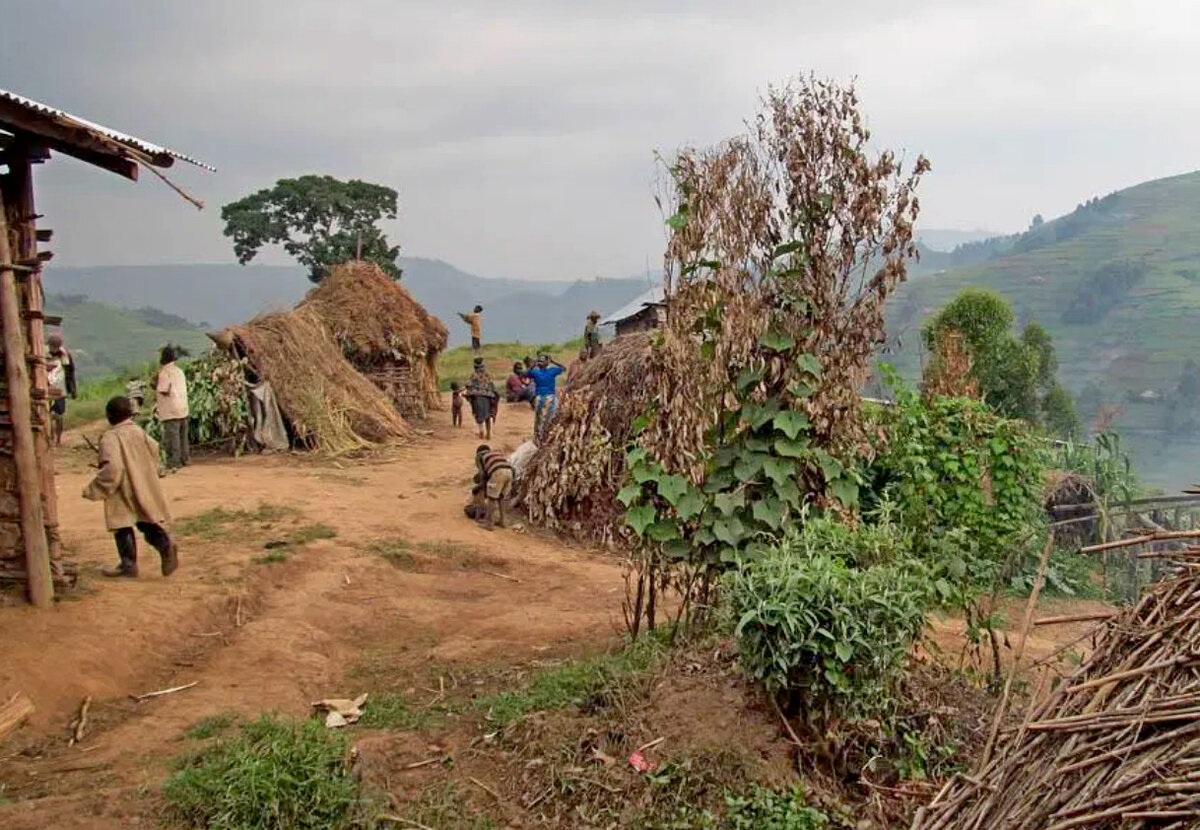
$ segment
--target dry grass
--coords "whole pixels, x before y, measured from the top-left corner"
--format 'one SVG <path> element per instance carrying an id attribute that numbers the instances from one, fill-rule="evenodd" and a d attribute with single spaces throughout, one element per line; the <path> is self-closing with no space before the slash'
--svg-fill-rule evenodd
<path id="1" fill-rule="evenodd" d="M 369 451 L 410 440 L 414 433 L 383 393 L 347 362 L 312 308 L 302 307 L 292 312 L 263 315 L 232 330 L 254 368 L 272 383 L 281 409 L 298 439 L 318 452 L 335 456 Z"/>

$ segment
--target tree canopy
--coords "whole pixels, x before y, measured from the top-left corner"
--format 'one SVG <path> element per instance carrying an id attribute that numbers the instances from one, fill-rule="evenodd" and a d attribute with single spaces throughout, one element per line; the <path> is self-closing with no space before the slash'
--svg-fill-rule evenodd
<path id="1" fill-rule="evenodd" d="M 280 179 L 273 187 L 261 190 L 223 207 L 224 235 L 232 238 L 239 263 L 248 264 L 265 245 L 277 244 L 308 269 L 311 281 L 319 283 L 334 265 L 354 259 L 361 249 L 361 259 L 374 262 L 395 279 L 399 279 L 401 272 L 397 264 L 399 246 L 392 247 L 377 223 L 384 219 L 394 219 L 397 215 L 398 192 L 392 188 L 359 180 L 342 181 L 327 175 L 306 175 L 298 178 Z"/>
<path id="2" fill-rule="evenodd" d="M 922 331 L 925 346 L 934 356 L 926 369 L 926 379 L 937 377 L 947 370 L 941 364 L 954 349 L 947 349 L 944 342 L 948 338 L 960 339 L 969 359 L 968 373 L 985 402 L 1001 414 L 1040 424 L 1056 434 L 1070 436 L 1078 430 L 1078 420 L 1070 395 L 1056 380 L 1058 364 L 1050 334 L 1037 322 L 1027 323 L 1019 338 L 1013 333 L 1014 315 L 1010 306 L 1000 295 L 985 289 L 967 288 L 926 323 Z"/>

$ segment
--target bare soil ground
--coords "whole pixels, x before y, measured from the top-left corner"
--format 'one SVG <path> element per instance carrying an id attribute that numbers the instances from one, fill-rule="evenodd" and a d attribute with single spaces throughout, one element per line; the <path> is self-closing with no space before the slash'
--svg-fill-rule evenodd
<path id="1" fill-rule="evenodd" d="M 187 727 L 206 716 L 229 711 L 248 717 L 270 709 L 303 716 L 314 700 L 371 690 L 347 686 L 346 674 L 366 662 L 407 686 L 467 664 L 503 664 L 603 645 L 619 630 L 621 575 L 614 559 L 511 529 L 487 532 L 463 516 L 477 440 L 469 429 L 454 430 L 439 421 L 420 443 L 386 462 L 333 466 L 294 456 L 205 459 L 165 481 L 175 514 L 185 520 L 216 508 L 256 515 L 261 505 L 284 505 L 297 511 L 293 516 L 237 519 L 181 538 L 181 569 L 166 581 L 157 574 L 157 555 L 143 544 L 140 579 L 109 581 L 92 574 L 77 601 L 62 602 L 49 614 L 18 606 L 0 609 L 0 697 L 24 691 L 38 706 L 31 723 L 0 747 L 0 825 L 9 828 L 94 828 L 155 826 L 155 819 L 140 794 L 158 784 Z M 85 572 L 93 573 L 116 558 L 99 506 L 78 497 L 89 475 L 84 454 L 67 454 L 58 482 L 65 542 Z M 313 524 L 330 526 L 337 537 L 287 550 L 287 561 L 259 564 L 265 542 Z M 532 429 L 528 409 L 509 407 L 503 409 L 492 445 L 513 449 Z M 66 747 L 66 727 L 86 695 L 93 697 L 91 733 L 79 746 Z M 194 682 L 192 689 L 138 704 L 127 696 Z"/>
<path id="2" fill-rule="evenodd" d="M 488 533 L 463 516 L 477 440 L 470 429 L 451 430 L 447 412 L 426 438 L 390 459 L 334 465 L 299 456 L 202 459 L 165 482 L 182 535 L 181 570 L 167 581 L 158 576 L 156 555 L 143 544 L 141 579 L 108 582 L 95 573 L 116 558 L 99 506 L 78 497 L 90 473 L 86 450 L 65 451 L 58 482 L 65 541 L 86 574 L 82 591 L 47 614 L 18 605 L 0 608 L 0 700 L 24 691 L 38 706 L 31 723 L 0 744 L 0 827 L 92 830 L 160 827 L 157 792 L 173 757 L 191 748 L 183 733 L 202 718 L 228 713 L 248 720 L 267 710 L 303 717 L 316 699 L 398 691 L 415 700 L 431 700 L 443 682 L 460 701 L 512 671 L 611 646 L 620 634 L 621 573 L 617 559 L 513 528 Z M 554 826 L 575 826 L 630 776 L 616 752 L 661 737 L 657 758 L 717 758 L 712 775 L 746 774 L 754 780 L 784 780 L 794 765 L 773 714 L 723 661 L 683 659 L 637 701 L 625 701 L 597 723 L 562 712 L 540 713 L 485 739 L 474 720 L 419 731 L 369 734 L 358 741 L 363 775 L 396 797 L 397 810 L 431 783 L 459 784 L 448 796 L 521 828 L 536 815 Z M 580 791 L 554 803 L 571 807 L 571 815 L 542 815 L 536 792 L 558 780 L 540 770 L 548 757 Z M 532 430 L 529 410 L 511 405 L 502 411 L 493 446 L 512 449 Z M 1026 659 L 1044 657 L 1088 628 L 1083 624 L 1038 630 Z M 87 696 L 93 698 L 88 736 L 77 746 L 67 746 L 67 725 Z M 962 644 L 961 624 L 934 620 L 934 640 L 950 655 Z M 441 766 L 407 767 L 441 754 L 455 756 L 460 771 L 451 777 Z M 185 691 L 138 703 L 130 695 L 192 683 Z M 1092 604 L 1050 602 L 1045 615 L 1091 610 Z M 299 545 L 313 527 L 336 534 Z M 299 543 L 268 552 L 266 542 L 292 538 Z M 1009 615 L 1014 627 L 1021 620 L 1019 605 Z"/>

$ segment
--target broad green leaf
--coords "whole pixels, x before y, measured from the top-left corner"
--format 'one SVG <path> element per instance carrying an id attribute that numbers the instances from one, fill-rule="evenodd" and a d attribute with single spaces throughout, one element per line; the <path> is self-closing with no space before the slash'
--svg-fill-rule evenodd
<path id="1" fill-rule="evenodd" d="M 667 541 L 663 548 L 664 554 L 671 559 L 676 560 L 683 560 L 688 558 L 691 553 L 691 546 L 685 541 L 679 539 Z"/>
<path id="2" fill-rule="evenodd" d="M 745 495 L 742 491 L 735 493 L 720 493 L 715 495 L 713 501 L 714 507 L 724 516 L 731 516 L 737 509 L 745 507 Z"/>
<path id="3" fill-rule="evenodd" d="M 704 500 L 702 495 L 693 487 L 689 487 L 687 491 L 678 500 L 674 506 L 680 519 L 686 521 L 700 514 L 704 507 Z"/>
<path id="4" fill-rule="evenodd" d="M 753 479 L 758 472 L 762 470 L 766 461 L 771 457 L 760 453 L 746 453 L 735 462 L 733 473 L 737 480 L 745 482 Z"/>
<path id="5" fill-rule="evenodd" d="M 789 458 L 802 458 L 806 456 L 809 443 L 808 439 L 792 440 L 785 438 L 778 438 L 774 443 L 774 447 L 777 454 Z"/>
<path id="6" fill-rule="evenodd" d="M 754 369 L 746 368 L 741 371 L 738 376 L 736 382 L 737 388 L 739 393 L 744 393 L 760 381 L 764 375 L 764 370 L 761 368 Z"/>
<path id="7" fill-rule="evenodd" d="M 643 413 L 635 418 L 631 425 L 630 435 L 633 437 L 638 435 L 646 429 L 650 422 L 650 413 Z"/>
<path id="8" fill-rule="evenodd" d="M 640 497 L 642 493 L 642 486 L 639 484 L 633 484 L 623 487 L 617 494 L 616 499 L 627 507 Z"/>
<path id="9" fill-rule="evenodd" d="M 807 416 L 802 412 L 795 410 L 784 410 L 775 415 L 773 421 L 775 427 L 790 439 L 794 439 L 802 433 L 810 428 L 811 424 Z"/>
<path id="10" fill-rule="evenodd" d="M 789 393 L 796 398 L 808 398 L 815 392 L 817 387 L 814 384 L 799 380 L 789 383 L 788 388 Z"/>
<path id="11" fill-rule="evenodd" d="M 776 494 L 787 504 L 794 509 L 798 509 L 801 505 L 803 501 L 803 493 L 793 479 L 782 483 L 776 483 L 775 490 Z"/>
<path id="12" fill-rule="evenodd" d="M 841 462 L 831 456 L 823 450 L 817 449 L 815 453 L 817 461 L 827 482 L 839 477 L 842 473 L 844 468 Z"/>
<path id="13" fill-rule="evenodd" d="M 754 453 L 769 453 L 772 447 L 772 443 L 767 439 L 750 436 L 744 439 L 744 447 Z"/>
<path id="14" fill-rule="evenodd" d="M 801 240 L 794 240 L 789 242 L 778 245 L 773 252 L 772 258 L 775 259 L 794 253 L 805 250 L 805 243 Z"/>
<path id="15" fill-rule="evenodd" d="M 795 339 L 786 333 L 776 331 L 775 329 L 769 329 L 759 337 L 759 345 L 776 352 L 783 352 L 794 347 L 796 343 Z"/>
<path id="16" fill-rule="evenodd" d="M 628 452 L 626 458 L 626 466 L 631 469 L 645 462 L 648 456 L 648 451 L 642 447 L 636 447 Z"/>
<path id="17" fill-rule="evenodd" d="M 722 492 L 732 486 L 737 480 L 734 476 L 733 472 L 729 470 L 718 470 L 709 474 L 704 484 L 703 489 L 705 493 L 713 494 Z"/>
<path id="18" fill-rule="evenodd" d="M 685 211 L 681 210 L 667 219 L 666 224 L 675 231 L 681 231 L 686 227 L 687 219 Z"/>
<path id="19" fill-rule="evenodd" d="M 680 538 L 678 527 L 672 522 L 666 521 L 656 521 L 647 527 L 646 534 L 653 540 L 659 542 L 667 542 L 677 540 Z"/>
<path id="20" fill-rule="evenodd" d="M 656 480 L 660 472 L 657 465 L 642 464 L 633 468 L 631 472 L 631 476 L 635 482 L 640 485 L 646 482 Z"/>
<path id="21" fill-rule="evenodd" d="M 822 372 L 822 368 L 819 360 L 813 354 L 804 353 L 795 358 L 796 365 L 799 370 L 809 375 L 814 379 L 820 379 Z"/>
<path id="22" fill-rule="evenodd" d="M 784 508 L 783 503 L 777 498 L 768 498 L 757 501 L 753 504 L 752 513 L 755 520 L 762 522 L 775 530 L 779 530 L 783 524 Z"/>
<path id="23" fill-rule="evenodd" d="M 786 459 L 773 458 L 766 458 L 763 463 L 763 469 L 767 476 L 774 482 L 779 485 L 792 480 L 795 469 L 794 462 Z"/>
<path id="24" fill-rule="evenodd" d="M 626 522 L 629 526 L 637 535 L 641 536 L 645 534 L 646 530 L 655 519 L 656 515 L 655 509 L 653 505 L 641 505 L 636 507 L 628 509 L 625 515 Z"/>
<path id="25" fill-rule="evenodd" d="M 839 660 L 844 663 L 848 662 L 851 658 L 853 654 L 853 650 L 850 645 L 842 641 L 838 641 L 835 645 L 835 652 Z"/>
<path id="26" fill-rule="evenodd" d="M 721 519 L 713 523 L 712 530 L 717 540 L 731 547 L 735 547 L 739 545 L 743 538 L 745 531 L 743 523 L 737 517 L 730 517 L 725 519 Z"/>
<path id="27" fill-rule="evenodd" d="M 657 486 L 657 493 L 673 506 L 676 506 L 679 499 L 688 489 L 688 481 L 680 475 L 667 475 L 658 479 Z"/>
<path id="28" fill-rule="evenodd" d="M 833 480 L 829 484 L 829 489 L 832 495 L 846 507 L 851 508 L 858 506 L 859 496 L 859 487 L 856 482 L 846 477 L 841 477 Z"/>

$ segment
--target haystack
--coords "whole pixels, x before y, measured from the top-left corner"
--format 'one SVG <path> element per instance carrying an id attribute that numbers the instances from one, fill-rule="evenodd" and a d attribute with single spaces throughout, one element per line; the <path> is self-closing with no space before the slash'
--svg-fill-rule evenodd
<path id="1" fill-rule="evenodd" d="M 523 481 L 524 500 L 533 522 L 587 541 L 612 542 L 620 532 L 624 508 L 615 499 L 625 476 L 624 459 L 634 420 L 646 410 L 651 398 L 651 334 L 641 332 L 617 337 L 594 359 L 577 365 L 561 392 L 558 412 Z"/>
<path id="2" fill-rule="evenodd" d="M 1044 700 L 1035 700 L 1021 725 L 1011 731 L 988 764 L 975 774 L 958 776 L 917 817 L 913 830 L 948 828 L 1032 828 L 1059 830 L 1070 828 L 1193 828 L 1200 825 L 1200 652 L 1200 576 L 1195 571 L 1200 549 L 1194 547 L 1174 555 L 1183 574 L 1159 583 L 1136 605 L 1102 624 L 1094 650 L 1072 675 Z"/>
<path id="3" fill-rule="evenodd" d="M 271 383 L 280 408 L 296 440 L 316 450 L 333 455 L 364 451 L 410 439 L 414 433 L 386 396 L 351 365 L 328 333 L 314 308 L 306 305 L 289 312 L 263 315 L 228 331 L 232 347 L 245 357 L 256 372 Z"/>
<path id="4" fill-rule="evenodd" d="M 406 416 L 424 417 L 428 410 L 441 408 L 436 362 L 439 354 L 447 346 L 448 332 L 444 324 L 418 304 L 402 285 L 385 274 L 376 264 L 369 262 L 350 262 L 335 267 L 324 281 L 309 293 L 302 305 L 315 311 L 340 347 L 347 360 L 384 392 Z"/>

